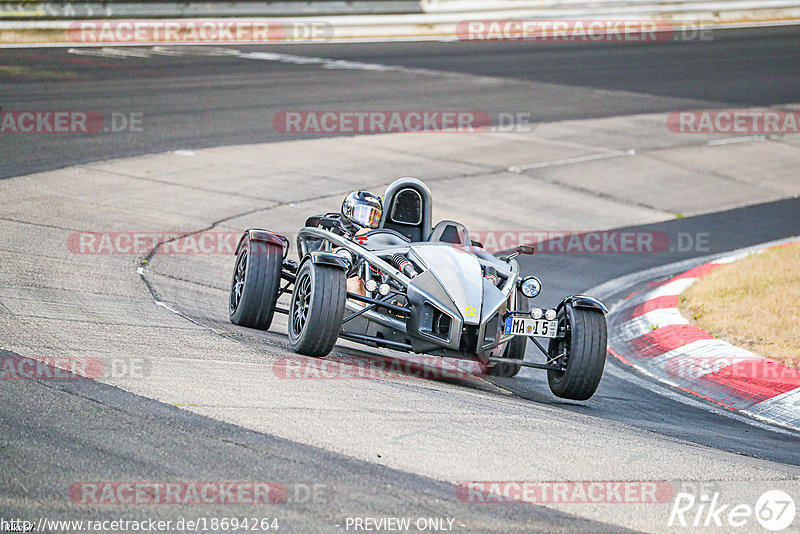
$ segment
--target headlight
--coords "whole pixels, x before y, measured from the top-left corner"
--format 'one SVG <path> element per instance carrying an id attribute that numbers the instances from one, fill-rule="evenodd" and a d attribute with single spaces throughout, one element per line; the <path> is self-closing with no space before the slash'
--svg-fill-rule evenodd
<path id="1" fill-rule="evenodd" d="M 535 307 L 530 310 L 530 317 L 533 319 L 537 320 L 542 318 L 544 311 L 540 308 Z"/>
<path id="2" fill-rule="evenodd" d="M 370 279 L 365 282 L 365 286 L 366 290 L 370 292 L 374 292 L 377 288 L 378 284 L 374 279 Z"/>
<path id="3" fill-rule="evenodd" d="M 381 283 L 379 287 L 378 288 L 380 295 L 384 296 L 388 295 L 391 289 L 389 285 L 385 283 Z"/>
<path id="4" fill-rule="evenodd" d="M 522 279 L 520 286 L 520 290 L 525 297 L 529 298 L 533 298 L 537 296 L 541 291 L 541 283 L 537 278 L 533 276 L 529 276 Z"/>
<path id="5" fill-rule="evenodd" d="M 548 309 L 545 313 L 545 318 L 548 320 L 553 320 L 556 318 L 557 314 L 556 310 L 552 309 Z"/>

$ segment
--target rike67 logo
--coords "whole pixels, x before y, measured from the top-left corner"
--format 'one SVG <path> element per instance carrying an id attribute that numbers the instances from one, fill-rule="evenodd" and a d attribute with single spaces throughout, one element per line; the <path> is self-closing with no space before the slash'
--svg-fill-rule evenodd
<path id="1" fill-rule="evenodd" d="M 796 512 L 795 502 L 789 494 L 780 490 L 769 490 L 760 495 L 754 505 L 747 503 L 729 503 L 722 500 L 719 492 L 701 492 L 699 497 L 692 493 L 681 492 L 676 494 L 667 523 L 667 527 L 682 527 L 710 529 L 720 528 L 727 532 L 744 527 L 742 531 L 753 532 L 757 531 L 753 518 L 762 527 L 770 531 L 781 531 L 791 526 L 795 518 Z"/>

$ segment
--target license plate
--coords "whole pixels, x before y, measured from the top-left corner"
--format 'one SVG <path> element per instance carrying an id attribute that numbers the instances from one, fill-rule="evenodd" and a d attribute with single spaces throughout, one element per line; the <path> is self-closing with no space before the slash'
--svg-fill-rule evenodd
<path id="1" fill-rule="evenodd" d="M 556 337 L 557 333 L 557 320 L 549 321 L 545 319 L 536 319 L 520 317 L 507 317 L 505 324 L 505 334 L 543 337 L 552 338 Z"/>

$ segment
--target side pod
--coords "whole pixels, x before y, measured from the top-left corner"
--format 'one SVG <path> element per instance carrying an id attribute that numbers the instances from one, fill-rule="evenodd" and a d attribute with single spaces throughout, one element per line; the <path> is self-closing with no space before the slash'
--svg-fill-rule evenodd
<path id="1" fill-rule="evenodd" d="M 559 311 L 568 304 L 575 308 L 587 308 L 596 309 L 608 314 L 608 309 L 602 301 L 593 297 L 582 295 L 572 295 L 564 298 L 558 306 L 556 311 Z"/>

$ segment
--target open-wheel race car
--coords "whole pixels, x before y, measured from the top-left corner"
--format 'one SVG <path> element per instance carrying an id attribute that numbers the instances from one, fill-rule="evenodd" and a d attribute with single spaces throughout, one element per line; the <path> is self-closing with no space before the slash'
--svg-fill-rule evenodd
<path id="1" fill-rule="evenodd" d="M 299 262 L 288 258 L 289 240 L 284 236 L 262 229 L 248 229 L 239 240 L 229 300 L 230 321 L 238 325 L 263 330 L 269 329 L 275 312 L 288 314 L 288 341 L 294 352 L 313 357 L 326 357 L 339 337 L 370 346 L 417 353 L 476 360 L 487 375 L 516 376 L 522 366 L 547 370 L 550 389 L 558 397 L 584 401 L 595 393 L 603 373 L 607 346 L 606 307 L 597 299 L 582 295 L 566 296 L 554 310 L 529 307 L 528 300 L 540 294 L 542 284 L 535 276 L 521 276 L 516 256 L 535 252 L 531 246 L 521 245 L 506 257 L 497 257 L 472 240 L 463 224 L 447 220 L 432 226 L 432 196 L 426 184 L 414 178 L 401 178 L 389 185 L 382 199 L 361 198 L 376 204 L 370 225 L 357 229 L 347 223 L 353 213 L 330 213 L 309 217 L 297 236 Z M 524 360 L 528 339 L 545 355 L 543 364 Z M 291 292 L 289 309 L 277 306 L 278 297 Z M 547 338 L 547 348 L 537 338 Z"/>

